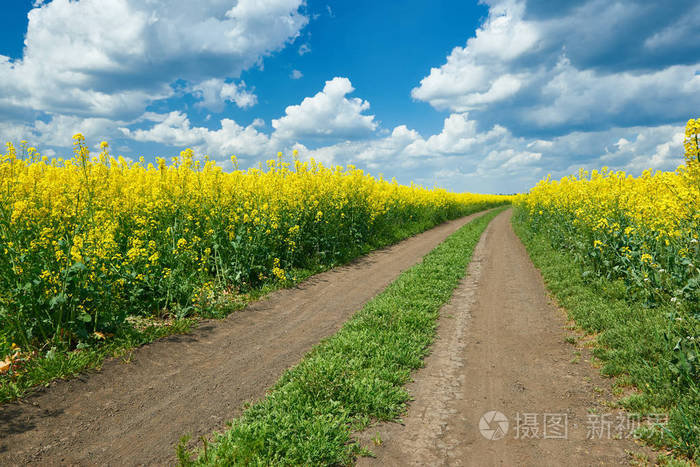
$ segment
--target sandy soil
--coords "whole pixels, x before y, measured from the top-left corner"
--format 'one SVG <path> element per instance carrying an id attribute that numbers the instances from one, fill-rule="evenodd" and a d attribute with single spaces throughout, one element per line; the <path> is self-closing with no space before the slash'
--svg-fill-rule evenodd
<path id="1" fill-rule="evenodd" d="M 108 361 L 100 372 L 92 372 L 67 382 L 58 382 L 21 402 L 0 406 L 0 465 L 21 465 L 32 463 L 43 465 L 133 465 L 174 463 L 174 448 L 181 435 L 188 433 L 196 439 L 224 426 L 225 421 L 239 415 L 245 402 L 259 399 L 287 368 L 292 366 L 321 339 L 334 334 L 355 311 L 451 234 L 479 214 L 444 224 L 389 248 L 374 252 L 348 265 L 317 275 L 293 289 L 279 291 L 222 321 L 206 321 L 192 334 L 167 338 L 137 349 L 128 364 L 118 360 Z"/>
<path id="2" fill-rule="evenodd" d="M 506 211 L 491 223 L 476 248 L 468 273 L 451 300 L 441 311 L 437 339 L 422 369 L 417 372 L 409 388 L 414 399 L 401 423 L 380 424 L 365 431 L 359 438 L 378 458 L 360 458 L 358 465 L 420 465 L 519 466 L 608 465 L 627 464 L 632 459 L 626 450 L 638 452 L 642 449 L 628 436 L 624 414 L 615 413 L 603 404 L 611 399 L 610 385 L 588 361 L 590 356 L 584 349 L 579 359 L 576 347 L 564 341 L 568 334 L 564 314 L 549 301 L 542 279 L 510 225 L 510 211 Z M 485 416 L 490 411 L 500 411 L 504 419 Z M 506 431 L 502 433 L 495 431 L 499 427 Z"/>

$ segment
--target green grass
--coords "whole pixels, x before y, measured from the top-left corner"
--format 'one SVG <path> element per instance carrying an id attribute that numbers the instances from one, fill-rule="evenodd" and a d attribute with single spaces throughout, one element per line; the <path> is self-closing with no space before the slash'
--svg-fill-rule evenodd
<path id="1" fill-rule="evenodd" d="M 185 318 L 175 320 L 165 325 L 147 325 L 142 329 L 129 328 L 125 327 L 119 335 L 102 344 L 69 351 L 53 347 L 41 355 L 37 355 L 26 363 L 20 371 L 0 376 L 0 403 L 8 402 L 26 395 L 33 389 L 42 386 L 48 386 L 50 382 L 60 378 L 65 379 L 76 375 L 88 369 L 99 368 L 106 358 L 113 357 L 122 358 L 125 362 L 129 361 L 131 349 L 150 342 L 164 336 L 189 332 L 196 320 L 192 318 Z"/>
<path id="2" fill-rule="evenodd" d="M 58 340 L 33 351 L 31 357 L 17 369 L 0 375 L 0 404 L 12 401 L 28 395 L 36 388 L 49 385 L 54 380 L 71 378 L 86 370 L 100 368 L 105 359 L 115 357 L 128 361 L 128 356 L 134 348 L 169 335 L 187 333 L 196 326 L 201 318 L 221 319 L 275 290 L 297 284 L 311 276 L 350 261 L 377 248 L 381 248 L 427 230 L 440 223 L 440 219 L 436 217 L 422 217 L 409 224 L 398 225 L 391 233 L 384 236 L 382 241 L 372 245 L 366 244 L 353 249 L 347 256 L 325 264 L 319 261 L 312 262 L 306 267 L 289 271 L 291 279 L 286 281 L 268 281 L 246 292 L 226 295 L 217 294 L 213 300 L 195 305 L 186 317 L 168 316 L 164 320 L 157 317 L 139 318 L 137 327 L 127 321 L 116 329 L 113 335 L 104 340 L 91 336 L 75 348 L 71 348 Z M 460 214 L 467 215 L 477 211 L 484 206 L 475 206 L 471 209 L 463 209 Z"/>
<path id="3" fill-rule="evenodd" d="M 692 343 L 700 339 L 700 323 L 691 315 L 686 314 L 671 304 L 653 307 L 642 301 L 633 299 L 627 295 L 624 283 L 603 278 L 584 277 L 583 268 L 570 253 L 553 247 L 546 235 L 529 230 L 525 216 L 517 211 L 512 220 L 515 230 L 525 245 L 533 262 L 541 272 L 548 287 L 559 303 L 583 331 L 596 336 L 594 354 L 602 363 L 601 371 L 604 375 L 616 377 L 615 382 L 618 389 L 633 393 L 618 401 L 622 408 L 641 414 L 669 413 L 669 422 L 666 428 L 646 429 L 642 434 L 647 441 L 658 446 L 670 447 L 676 453 L 696 461 L 700 459 L 700 383 L 692 376 L 698 372 L 697 343 L 693 349 Z"/>
<path id="4" fill-rule="evenodd" d="M 474 220 L 453 234 L 416 265 L 404 272 L 386 289 L 363 307 L 333 336 L 321 342 L 295 367 L 285 373 L 264 399 L 246 409 L 243 415 L 231 422 L 227 431 L 214 434 L 213 440 L 204 442 L 204 447 L 194 453 L 186 451 L 184 438 L 178 449 L 178 456 L 182 465 L 326 465 L 351 463 L 357 455 L 366 454 L 352 438 L 354 432 L 362 429 L 374 420 L 393 420 L 401 414 L 409 397 L 403 386 L 410 378 L 411 371 L 421 366 L 434 338 L 440 307 L 448 301 L 459 281 L 464 276 L 474 248 L 486 226 L 503 209 L 499 209 Z"/>

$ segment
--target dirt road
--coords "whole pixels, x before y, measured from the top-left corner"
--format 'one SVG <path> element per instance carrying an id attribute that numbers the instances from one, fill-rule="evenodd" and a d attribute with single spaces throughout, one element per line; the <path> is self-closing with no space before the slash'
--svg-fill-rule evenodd
<path id="1" fill-rule="evenodd" d="M 437 339 L 423 369 L 417 372 L 409 388 L 414 399 L 402 424 L 392 423 L 370 428 L 359 438 L 379 457 L 360 459 L 359 465 L 396 465 L 543 466 L 628 464 L 626 449 L 640 451 L 633 441 L 625 438 L 631 431 L 623 425 L 625 415 L 613 413 L 600 403 L 608 397 L 610 386 L 586 360 L 587 352 L 577 357 L 575 348 L 566 342 L 565 317 L 548 300 L 542 279 L 510 225 L 510 211 L 505 211 L 490 224 L 475 251 L 468 275 L 441 313 Z M 502 416 L 485 415 L 497 410 Z M 622 440 L 610 439 L 620 435 Z"/>
<path id="2" fill-rule="evenodd" d="M 224 427 L 225 421 L 239 415 L 244 402 L 259 399 L 287 368 L 292 366 L 321 339 L 334 334 L 352 314 L 395 279 L 402 271 L 414 264 L 457 229 L 480 214 L 444 224 L 393 246 L 370 254 L 348 265 L 315 276 L 293 289 L 279 291 L 224 320 L 205 322 L 192 334 L 164 339 L 135 351 L 129 365 L 116 360 L 107 362 L 101 372 L 92 372 L 72 381 L 56 383 L 46 390 L 22 402 L 0 406 L 0 465 L 23 465 L 31 462 L 42 465 L 70 464 L 97 465 L 173 464 L 174 448 L 182 434 L 189 433 L 195 438 Z"/>

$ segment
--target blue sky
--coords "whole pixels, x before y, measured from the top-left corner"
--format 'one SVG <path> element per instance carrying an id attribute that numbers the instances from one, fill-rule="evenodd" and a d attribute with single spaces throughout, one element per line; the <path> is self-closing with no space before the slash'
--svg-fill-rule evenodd
<path id="1" fill-rule="evenodd" d="M 176 155 L 187 146 L 216 158 L 225 168 L 234 153 L 244 168 L 297 148 L 302 158 L 314 158 L 326 164 L 354 164 L 376 174 L 457 191 L 502 192 L 525 191 L 548 173 L 556 177 L 584 168 L 607 166 L 638 173 L 647 168 L 673 170 L 682 160 L 683 122 L 700 114 L 700 3 L 681 0 L 668 4 L 647 0 L 549 2 L 544 0 L 418 1 L 215 0 L 196 2 L 185 0 L 55 0 L 51 1 L 13 0 L 0 6 L 0 140 L 28 140 L 46 155 L 69 155 L 72 133 L 83 132 L 92 146 L 109 140 L 113 153 L 132 158 Z"/>

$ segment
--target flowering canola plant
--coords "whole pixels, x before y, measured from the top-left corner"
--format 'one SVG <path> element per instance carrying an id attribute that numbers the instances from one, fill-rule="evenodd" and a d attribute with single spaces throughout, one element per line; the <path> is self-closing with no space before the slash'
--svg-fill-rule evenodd
<path id="1" fill-rule="evenodd" d="M 198 161 L 189 149 L 168 163 L 160 157 L 154 165 L 111 157 L 107 143 L 102 143 L 100 154 L 91 154 L 82 135 L 74 135 L 74 156 L 67 160 L 46 158 L 23 142 L 19 151 L 10 143 L 6 154 L 0 156 L 0 351 L 16 341 L 24 348 L 35 348 L 57 340 L 73 345 L 117 329 L 131 315 L 151 316 L 166 313 L 184 316 L 219 293 L 244 292 L 267 282 L 292 280 L 293 270 L 332 265 L 351 258 L 367 248 L 387 244 L 448 219 L 509 202 L 509 197 L 431 190 L 377 179 L 353 167 L 327 167 L 315 162 L 284 162 L 281 156 L 267 163 L 267 169 L 225 171 L 207 158 Z"/>
<path id="2" fill-rule="evenodd" d="M 568 247 L 576 254 L 587 273 L 624 280 L 631 294 L 642 294 L 649 304 L 668 302 L 687 308 L 700 318 L 700 154 L 698 150 L 698 136 L 700 132 L 700 118 L 687 123 L 685 143 L 686 163 L 673 172 L 654 172 L 647 170 L 637 179 L 621 171 L 611 171 L 606 168 L 590 172 L 582 170 L 575 176 L 565 177 L 558 181 L 547 178 L 541 181 L 526 195 L 519 196 L 514 203 L 526 215 L 528 224 L 537 231 L 546 231 L 555 244 Z"/>

